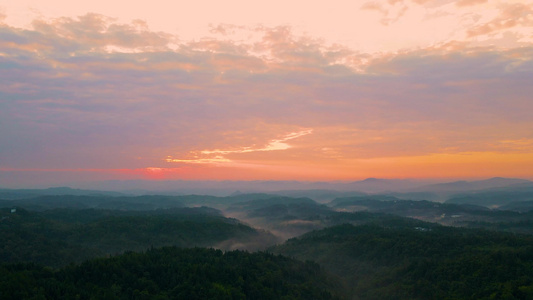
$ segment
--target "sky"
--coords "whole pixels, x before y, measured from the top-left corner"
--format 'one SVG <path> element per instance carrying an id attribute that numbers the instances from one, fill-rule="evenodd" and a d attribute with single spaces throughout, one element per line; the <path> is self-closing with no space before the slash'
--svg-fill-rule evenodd
<path id="1" fill-rule="evenodd" d="M 0 187 L 44 186 L 86 181 L 143 179 L 152 180 L 264 180 L 347 181 L 368 178 L 487 178 L 497 176 L 533 179 L 533 1 L 468 0 L 306 1 L 207 1 L 121 1 L 0 0 Z"/>

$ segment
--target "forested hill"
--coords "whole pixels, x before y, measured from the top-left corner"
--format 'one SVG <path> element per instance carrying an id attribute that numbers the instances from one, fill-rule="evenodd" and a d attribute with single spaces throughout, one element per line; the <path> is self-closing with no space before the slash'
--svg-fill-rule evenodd
<path id="1" fill-rule="evenodd" d="M 285 257 L 262 252 L 250 253 L 239 251 L 224 252 L 212 249 L 183 249 L 168 247 L 159 249 L 152 249 L 143 253 L 130 252 L 116 257 L 96 259 L 75 266 L 71 265 L 56 271 L 48 268 L 25 264 L 0 265 L 0 299 L 6 300 L 15 299 L 157 299 L 282 299 L 286 300 L 295 299 L 338 299 L 334 295 L 339 289 L 326 275 L 317 264 L 309 262 L 304 263 Z"/>
<path id="2" fill-rule="evenodd" d="M 29 211 L 19 208 L 13 213 L 8 209 L 0 209 L 0 262 L 33 262 L 50 266 L 60 266 L 90 258 L 129 251 L 145 250 L 151 247 L 171 246 L 190 247 L 218 247 L 224 249 L 233 249 L 237 245 L 242 249 L 256 250 L 275 243 L 277 239 L 269 233 L 257 230 L 241 223 L 237 220 L 223 217 L 217 210 L 206 208 L 182 208 L 141 212 L 135 211 L 84 210 L 60 209 L 41 212 Z"/>
<path id="3" fill-rule="evenodd" d="M 298 238 L 291 239 L 284 244 L 270 249 L 275 253 L 279 253 L 303 260 L 315 260 L 327 270 L 341 276 L 352 289 L 352 299 L 533 299 L 533 237 L 529 235 L 516 235 L 508 233 L 448 227 L 406 219 L 354 226 L 346 224 L 315 231 Z"/>

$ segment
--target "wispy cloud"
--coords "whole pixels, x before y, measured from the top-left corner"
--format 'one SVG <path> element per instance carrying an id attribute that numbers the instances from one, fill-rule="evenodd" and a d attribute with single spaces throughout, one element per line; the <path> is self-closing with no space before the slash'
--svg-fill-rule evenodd
<path id="1" fill-rule="evenodd" d="M 408 10 L 408 6 L 401 0 L 396 1 L 388 1 L 385 3 L 376 2 L 376 1 L 364 3 L 360 8 L 364 10 L 376 11 L 380 13 L 382 17 L 380 21 L 382 25 L 388 26 L 398 21 Z"/>
<path id="2" fill-rule="evenodd" d="M 477 24 L 471 28 L 469 28 L 467 32 L 469 37 L 474 37 L 484 35 L 492 35 L 505 32 L 510 29 L 517 28 L 518 30 L 513 33 L 508 33 L 511 34 L 523 35 L 531 41 L 531 36 L 526 35 L 531 32 L 531 27 L 533 27 L 533 3 L 510 3 L 508 4 L 501 4 L 498 8 L 498 14 L 493 18 Z"/>
<path id="3" fill-rule="evenodd" d="M 458 6 L 468 6 L 480 4 L 487 3 L 488 0 L 460 0 L 455 3 Z"/>
<path id="4" fill-rule="evenodd" d="M 529 153 L 533 152 L 533 139 L 529 138 L 521 138 L 523 139 L 511 140 L 504 140 L 500 141 L 499 146 L 504 149 L 514 151 L 524 152 Z"/>
<path id="5" fill-rule="evenodd" d="M 259 152 L 286 150 L 292 148 L 292 146 L 286 142 L 312 133 L 313 129 L 306 129 L 300 131 L 287 134 L 280 139 L 274 139 L 270 141 L 264 146 L 249 146 L 231 150 L 219 150 L 221 149 L 211 150 L 193 151 L 188 155 L 194 157 L 190 159 L 179 159 L 168 156 L 166 159 L 167 162 L 178 163 L 211 164 L 222 163 L 228 163 L 233 161 L 225 156 L 228 156 L 226 155 Z"/>

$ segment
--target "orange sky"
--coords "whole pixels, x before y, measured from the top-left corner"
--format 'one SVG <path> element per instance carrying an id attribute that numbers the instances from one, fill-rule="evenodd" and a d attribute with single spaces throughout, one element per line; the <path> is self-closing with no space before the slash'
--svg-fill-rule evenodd
<path id="1" fill-rule="evenodd" d="M 155 0 L 148 3 L 125 1 L 0 1 L 0 106 L 0 187 L 112 179 L 353 180 L 370 177 L 393 178 L 484 178 L 497 176 L 533 179 L 533 33 L 533 1 L 447 0 L 329 1 L 323 3 L 304 1 L 270 1 L 259 4 L 238 0 L 185 3 Z"/>

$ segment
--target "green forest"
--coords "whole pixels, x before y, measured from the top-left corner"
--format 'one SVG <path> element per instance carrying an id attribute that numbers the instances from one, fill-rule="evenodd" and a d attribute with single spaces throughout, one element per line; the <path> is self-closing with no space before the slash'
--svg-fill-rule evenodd
<path id="1" fill-rule="evenodd" d="M 8 209 L 0 210 L 2 214 L 0 225 L 0 262 L 32 262 L 55 267 L 63 266 L 73 262 L 81 262 L 86 259 L 130 251 L 141 251 L 151 247 L 173 246 L 184 247 L 216 247 L 230 249 L 235 244 L 244 245 L 252 249 L 261 248 L 263 244 L 273 244 L 277 240 L 273 235 L 246 225 L 237 220 L 223 217 L 216 210 L 205 208 L 187 208 L 145 211 L 117 211 L 86 209 L 81 210 L 69 209 L 56 209 L 42 212 L 30 211 L 18 208 L 15 214 Z"/>
<path id="2" fill-rule="evenodd" d="M 25 190 L 5 200 L 0 200 L 0 299 L 354 299 L 533 299 L 533 212 L 527 209 L 528 203 L 514 203 L 511 209 L 494 209 L 468 204 L 405 200 L 390 195 L 352 196 L 319 203 L 309 198 L 261 194 L 242 194 L 226 197 L 190 195 L 185 196 L 63 195 L 35 195 Z"/>
<path id="3" fill-rule="evenodd" d="M 251 253 L 240 251 L 225 251 L 201 248 L 182 249 L 174 247 L 164 247 L 143 252 L 129 252 L 116 256 L 90 260 L 78 265 L 71 265 L 56 269 L 47 268 L 33 264 L 12 264 L 0 266 L 0 299 L 6 299 L 186 299 L 338 299 L 334 294 L 336 287 L 316 263 L 299 261 L 285 257 L 262 252 Z"/>
<path id="4" fill-rule="evenodd" d="M 289 240 L 285 243 L 269 250 L 303 260 L 312 260 L 317 262 L 327 270 L 343 279 L 354 299 L 533 299 L 533 236 L 483 230 L 448 227 L 414 220 L 405 219 L 374 222 L 357 226 L 346 224 L 312 232 L 300 237 Z"/>

